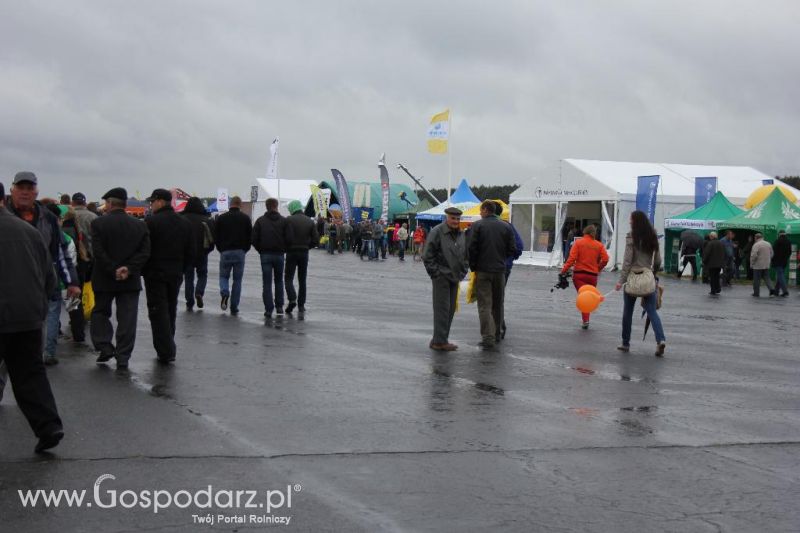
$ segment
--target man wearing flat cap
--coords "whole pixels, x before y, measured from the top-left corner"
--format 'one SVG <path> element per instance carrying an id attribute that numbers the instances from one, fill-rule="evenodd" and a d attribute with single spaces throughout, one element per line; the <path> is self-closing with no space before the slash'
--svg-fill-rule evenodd
<path id="1" fill-rule="evenodd" d="M 96 362 L 105 363 L 114 357 L 117 361 L 117 368 L 126 369 L 135 343 L 139 296 L 141 289 L 141 272 L 150 255 L 150 240 L 146 224 L 125 213 L 128 192 L 122 188 L 113 188 L 102 197 L 105 202 L 105 215 L 97 218 L 91 222 L 92 253 L 94 260 L 91 279 L 95 295 L 95 306 L 92 312 L 90 331 L 94 347 L 100 352 Z M 112 342 L 114 332 L 110 319 L 113 302 L 116 306 L 117 329 L 115 346 Z"/>
<path id="2" fill-rule="evenodd" d="M 76 269 L 81 287 L 91 279 L 92 256 L 91 251 L 91 222 L 98 216 L 87 209 L 86 197 L 83 193 L 77 192 L 71 196 L 71 204 L 75 214 L 74 219 L 77 240 L 75 242 L 77 253 Z M 71 330 L 74 342 L 84 342 L 85 336 L 85 324 L 83 303 L 79 301 L 77 308 L 69 312 Z"/>
<path id="3" fill-rule="evenodd" d="M 446 220 L 433 228 L 430 232 L 423 256 L 423 260 L 426 270 L 432 281 L 433 317 L 434 326 L 433 337 L 429 345 L 431 349 L 438 351 L 455 351 L 457 346 L 449 342 L 449 333 L 455 311 L 459 283 L 468 272 L 467 251 L 464 235 L 459 226 L 462 212 L 454 207 L 445 208 Z"/>
<path id="4" fill-rule="evenodd" d="M 148 199 L 152 214 L 144 220 L 150 233 L 151 254 L 143 270 L 149 319 L 151 324 L 154 348 L 159 362 L 166 364 L 174 361 L 176 356 L 176 347 L 174 339 L 178 297 L 185 267 L 194 262 L 195 246 L 191 223 L 176 213 L 171 205 L 172 197 L 170 191 L 156 188 Z"/>

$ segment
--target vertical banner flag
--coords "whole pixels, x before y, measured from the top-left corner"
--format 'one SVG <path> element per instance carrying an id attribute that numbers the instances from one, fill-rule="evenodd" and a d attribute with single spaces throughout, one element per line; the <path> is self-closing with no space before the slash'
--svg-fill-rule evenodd
<path id="1" fill-rule="evenodd" d="M 657 175 L 653 176 L 638 176 L 638 185 L 636 197 L 636 209 L 646 213 L 651 223 L 654 223 L 657 199 L 657 195 L 660 176 Z"/>
<path id="2" fill-rule="evenodd" d="M 254 184 L 251 188 L 250 199 L 252 203 L 256 203 L 258 200 L 259 186 Z"/>
<path id="3" fill-rule="evenodd" d="M 383 153 L 378 163 L 380 174 L 380 180 L 382 192 L 382 205 L 381 218 L 385 224 L 389 223 L 388 217 L 389 215 L 389 178 L 388 171 L 385 164 L 385 153 Z"/>
<path id="4" fill-rule="evenodd" d="M 227 188 L 218 188 L 217 197 L 217 209 L 219 213 L 223 213 L 229 211 L 229 205 L 228 200 L 229 200 Z"/>
<path id="5" fill-rule="evenodd" d="M 310 185 L 311 193 L 311 198 L 312 198 L 315 215 L 315 217 L 320 217 L 320 205 L 319 201 L 320 197 L 318 193 L 319 189 L 318 185 Z"/>
<path id="6" fill-rule="evenodd" d="M 695 177 L 695 208 L 698 208 L 710 202 L 717 191 L 717 183 L 718 181 L 716 177 Z"/>
<path id="7" fill-rule="evenodd" d="M 266 179 L 277 179 L 278 175 L 278 149 L 279 141 L 276 137 L 270 145 L 270 158 L 267 170 Z"/>
<path id="8" fill-rule="evenodd" d="M 331 169 L 332 174 L 339 194 L 339 200 L 343 211 L 345 222 L 350 222 L 352 219 L 352 212 L 349 189 L 345 178 L 339 170 L 335 169 Z"/>
<path id="9" fill-rule="evenodd" d="M 449 129 L 450 123 L 450 113 L 449 109 L 441 113 L 434 115 L 431 120 L 427 135 L 428 139 L 427 143 L 429 152 L 437 154 L 444 154 L 448 152 Z"/>
<path id="10" fill-rule="evenodd" d="M 774 180 L 772 179 L 763 179 L 762 181 L 762 185 L 766 186 L 767 185 L 772 185 L 774 184 Z"/>
<path id="11" fill-rule="evenodd" d="M 321 216 L 326 219 L 328 215 L 328 208 L 330 204 L 331 194 L 331 189 L 326 189 L 318 188 L 317 194 L 319 197 L 319 201 Z"/>

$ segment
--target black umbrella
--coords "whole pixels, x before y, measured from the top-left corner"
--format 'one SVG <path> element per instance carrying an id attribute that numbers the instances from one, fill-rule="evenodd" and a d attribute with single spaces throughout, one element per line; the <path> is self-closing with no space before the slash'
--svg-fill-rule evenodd
<path id="1" fill-rule="evenodd" d="M 693 230 L 688 230 L 688 229 L 681 232 L 680 239 L 684 247 L 698 249 L 702 248 L 703 238 L 697 233 Z"/>

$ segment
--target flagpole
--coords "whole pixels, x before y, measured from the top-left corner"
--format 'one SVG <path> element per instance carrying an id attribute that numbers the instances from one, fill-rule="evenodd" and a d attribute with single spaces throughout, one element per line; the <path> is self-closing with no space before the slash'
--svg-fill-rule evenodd
<path id="1" fill-rule="evenodd" d="M 447 199 L 448 207 L 450 204 L 450 199 L 452 188 L 452 136 L 453 132 L 452 125 L 452 108 L 448 114 L 448 182 L 448 186 Z"/>

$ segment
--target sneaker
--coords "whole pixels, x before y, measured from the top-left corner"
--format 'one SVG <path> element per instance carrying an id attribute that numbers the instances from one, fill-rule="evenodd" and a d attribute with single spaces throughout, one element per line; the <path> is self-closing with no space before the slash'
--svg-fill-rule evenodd
<path id="1" fill-rule="evenodd" d="M 784 297 L 788 297 L 789 295 L 789 293 L 787 292 L 783 293 L 779 296 Z"/>
<path id="2" fill-rule="evenodd" d="M 40 453 L 46 450 L 56 447 L 62 439 L 64 435 L 63 430 L 58 430 L 46 435 L 40 437 L 38 442 L 35 448 L 35 453 Z"/>
<path id="3" fill-rule="evenodd" d="M 587 321 L 582 323 L 581 327 L 583 330 L 587 330 L 589 327 L 589 322 Z"/>
<path id="4" fill-rule="evenodd" d="M 194 306 L 190 303 L 186 303 L 186 311 L 188 312 L 192 312 Z"/>
<path id="5" fill-rule="evenodd" d="M 655 356 L 659 357 L 663 357 L 664 355 L 666 343 L 662 341 L 662 342 L 658 343 L 657 348 L 655 354 Z"/>
<path id="6" fill-rule="evenodd" d="M 116 367 L 119 370 L 126 370 L 130 367 L 129 366 L 128 362 L 117 362 Z"/>
<path id="7" fill-rule="evenodd" d="M 107 353 L 100 353 L 96 360 L 96 363 L 103 363 L 107 362 L 116 356 L 113 352 L 109 352 Z"/>
<path id="8" fill-rule="evenodd" d="M 228 295 L 222 295 L 221 300 L 220 306 L 223 311 L 227 310 L 229 297 Z"/>
<path id="9" fill-rule="evenodd" d="M 290 301 L 286 307 L 285 312 L 289 314 L 291 314 L 294 309 L 296 306 L 296 302 L 294 301 Z"/>
<path id="10" fill-rule="evenodd" d="M 230 313 L 233 316 L 237 316 L 239 312 L 239 310 L 237 309 L 232 309 L 231 308 Z"/>
<path id="11" fill-rule="evenodd" d="M 617 349 L 618 350 L 622 352 L 627 353 L 630 351 L 630 346 L 626 344 L 622 344 L 618 346 Z"/>
<path id="12" fill-rule="evenodd" d="M 56 365 L 59 363 L 58 359 L 54 356 L 47 355 L 44 359 L 44 364 L 47 366 L 51 366 Z"/>
<path id="13" fill-rule="evenodd" d="M 197 293 L 196 295 L 195 293 L 195 298 L 197 305 L 198 308 L 201 309 L 204 307 L 203 298 L 203 294 L 201 294 Z"/>
<path id="14" fill-rule="evenodd" d="M 264 313 L 264 317 L 268 319 L 272 317 L 272 312 L 270 311 L 265 311 Z"/>
<path id="15" fill-rule="evenodd" d="M 276 315 L 280 316 L 284 315 L 284 308 L 282 307 L 276 307 Z"/>
<path id="16" fill-rule="evenodd" d="M 494 341 L 490 340 L 483 340 L 478 343 L 479 347 L 485 350 L 490 350 L 495 348 L 496 344 Z"/>

